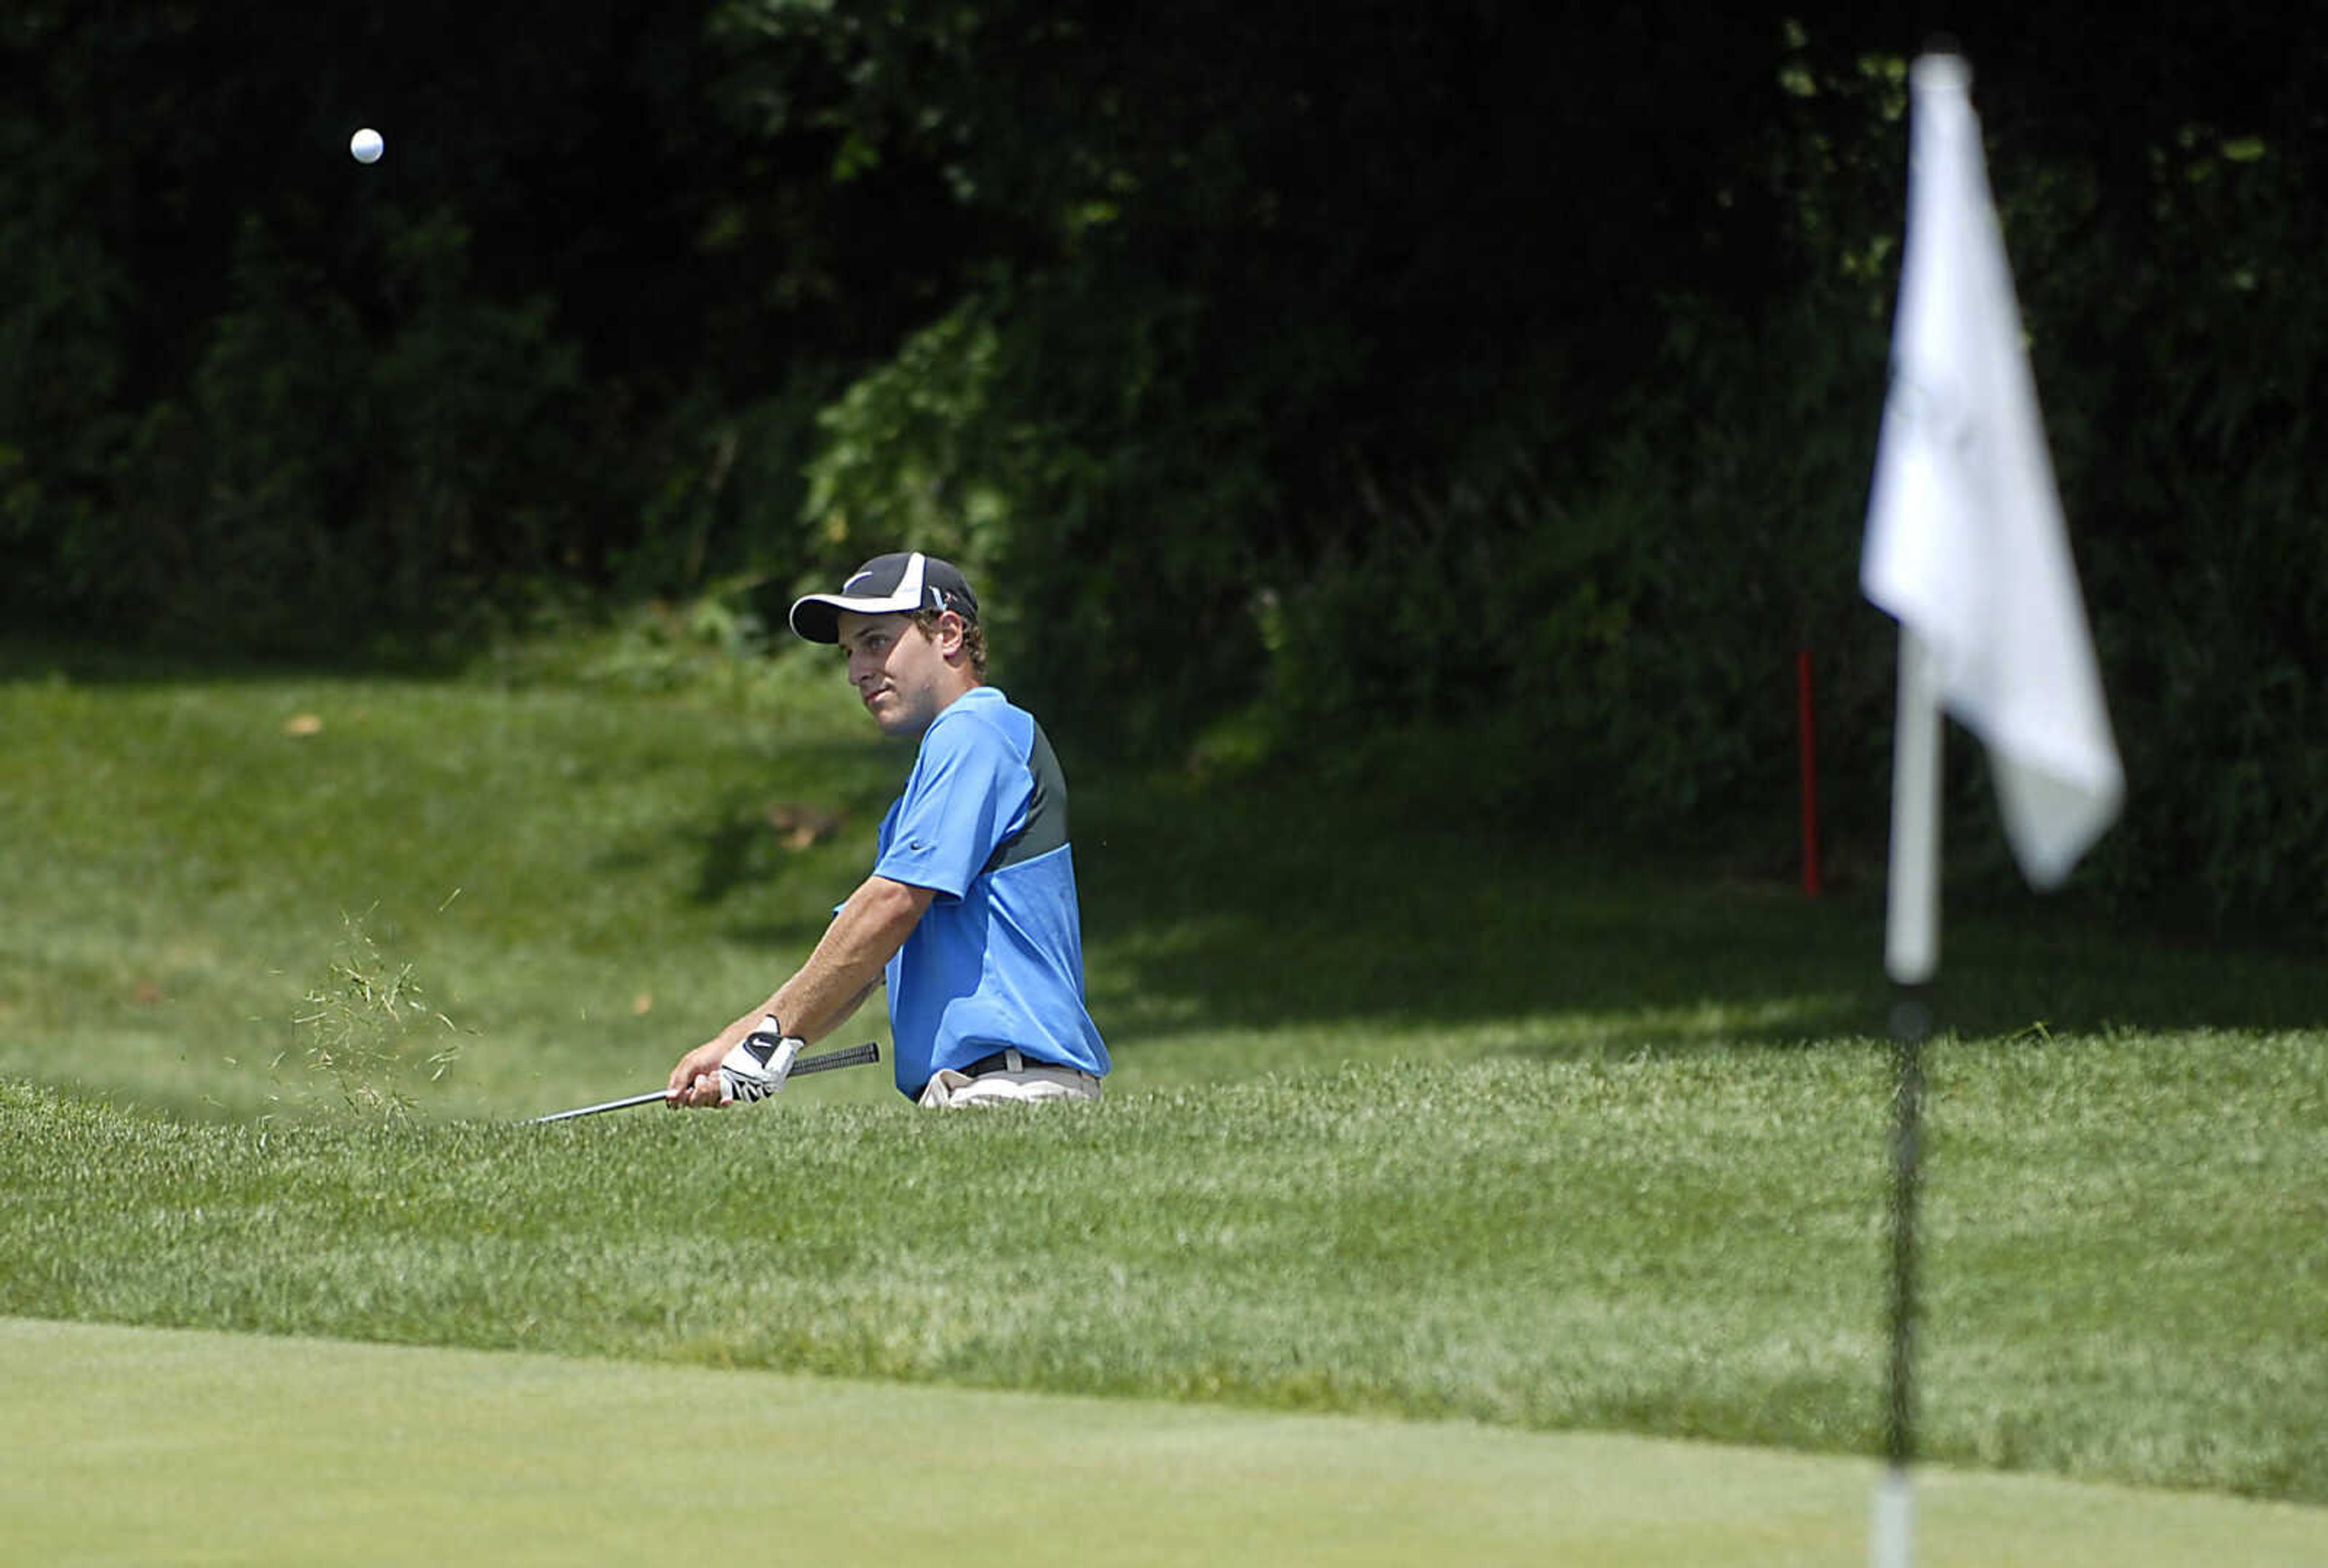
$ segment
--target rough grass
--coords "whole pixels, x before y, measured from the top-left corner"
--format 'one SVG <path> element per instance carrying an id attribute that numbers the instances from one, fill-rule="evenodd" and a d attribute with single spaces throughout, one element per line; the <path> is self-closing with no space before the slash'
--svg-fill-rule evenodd
<path id="1" fill-rule="evenodd" d="M 854 880 L 903 763 L 803 663 L 654 690 L 598 674 L 441 681 L 103 670 L 18 651 L 0 666 L 0 1313 L 206 1327 L 1726 1439 L 1864 1451 L 1880 1410 L 1887 1075 L 1873 907 L 1520 835 L 1358 790 L 1320 795 L 1076 772 L 1093 1003 L 1121 1063 L 1109 1103 L 1063 1115 L 928 1119 L 898 1103 L 877 1072 L 825 1075 L 763 1110 L 709 1119 L 649 1112 L 535 1129 L 520 1116 L 657 1084 L 672 1058 L 765 991 Z M 2328 1351 L 2316 1329 L 2328 1256 L 2328 1079 L 2308 962 L 2163 946 L 2087 924 L 2073 906 L 1998 908 L 1952 922 L 1934 1072 L 1924 1388 L 1929 1451 L 1968 1462 L 2328 1502 Z M 366 1064 L 380 1088 L 314 1067 L 314 998 L 344 998 L 351 917 L 385 986 L 417 985 L 445 1028 L 345 1005 L 335 1062 Z M 801 807 L 834 827 L 800 842 Z M 441 1083 L 420 1068 L 457 1043 Z"/>
<path id="2" fill-rule="evenodd" d="M 0 1091 L 0 1252 L 13 1259 L 0 1312 L 647 1358 L 1093 1394 L 1157 1395 L 1863 1451 L 1873 1441 L 1882 1362 L 1882 1053 L 1839 1047 L 1340 1071 L 1123 1095 L 1089 1111 L 937 1120 L 901 1105 L 779 1107 L 710 1119 L 661 1113 L 551 1127 L 390 1122 L 223 1125 L 158 1121 L 19 1088 Z M 2328 1101 L 2313 1042 L 2286 1035 L 2242 1044 L 2239 1073 L 2194 1072 L 2189 1038 L 2127 1038 L 2043 1052 L 2037 1114 L 2021 1098 L 2025 1051 L 1946 1045 L 1936 1053 L 1947 1128 L 1934 1153 L 1926 1432 L 1934 1457 L 2098 1478 L 2328 1501 L 2328 1366 L 2316 1319 L 2328 1219 L 2316 1185 Z"/>

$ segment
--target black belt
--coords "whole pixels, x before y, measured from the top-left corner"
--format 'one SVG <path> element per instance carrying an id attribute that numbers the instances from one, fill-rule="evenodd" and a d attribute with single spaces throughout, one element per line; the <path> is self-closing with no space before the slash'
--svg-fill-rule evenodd
<path id="1" fill-rule="evenodd" d="M 979 1058 L 958 1070 L 967 1076 L 976 1077 L 992 1073 L 1010 1070 L 1008 1058 L 1011 1049 L 1007 1048 Z M 1028 1068 L 1056 1067 L 1056 1064 L 1037 1059 L 1019 1049 L 1021 1066 Z"/>

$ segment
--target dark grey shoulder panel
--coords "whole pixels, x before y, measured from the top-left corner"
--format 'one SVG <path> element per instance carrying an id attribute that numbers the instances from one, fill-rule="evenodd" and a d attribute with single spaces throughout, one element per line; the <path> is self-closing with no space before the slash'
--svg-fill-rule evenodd
<path id="1" fill-rule="evenodd" d="M 1028 764 L 1034 778 L 1026 826 L 1016 835 L 999 845 L 982 870 L 986 873 L 1041 857 L 1068 844 L 1067 793 L 1063 772 L 1041 725 L 1035 723 Z"/>

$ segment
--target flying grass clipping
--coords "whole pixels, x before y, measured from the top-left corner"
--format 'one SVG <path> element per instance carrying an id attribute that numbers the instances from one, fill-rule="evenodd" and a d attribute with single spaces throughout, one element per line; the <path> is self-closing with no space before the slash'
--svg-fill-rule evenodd
<path id="1" fill-rule="evenodd" d="M 413 1086 L 441 1082 L 463 1052 L 462 1030 L 429 1003 L 409 964 L 393 962 L 382 953 L 360 916 L 343 916 L 343 932 L 321 979 L 309 989 L 293 1022 L 300 1036 L 299 1057 L 311 1092 L 328 1084 L 347 1109 L 388 1119 L 403 1118 L 417 1107 Z"/>

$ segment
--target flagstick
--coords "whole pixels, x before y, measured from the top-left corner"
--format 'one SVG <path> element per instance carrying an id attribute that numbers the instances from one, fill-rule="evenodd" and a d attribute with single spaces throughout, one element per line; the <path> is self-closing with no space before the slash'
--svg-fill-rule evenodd
<path id="1" fill-rule="evenodd" d="M 1929 1020 L 1925 1004 L 1904 990 L 1893 1010 L 1892 1027 L 1896 1071 L 1897 1119 L 1893 1140 L 1889 1377 L 1884 1427 L 1885 1472 L 1879 1486 L 1874 1514 L 1873 1568 L 1911 1568 L 1913 1535 L 1913 1498 L 1910 1468 L 1915 1459 L 1914 1361 L 1922 1105 L 1925 1090 L 1921 1048 Z"/>
<path id="2" fill-rule="evenodd" d="M 1931 653 L 1923 640 L 1903 624 L 1900 640 L 1895 758 L 1885 956 L 1887 974 L 1899 986 L 1926 985 L 1937 972 L 1938 955 L 1940 835 L 1938 808 L 1942 770 L 1942 738 L 1938 676 Z"/>
<path id="3" fill-rule="evenodd" d="M 1942 727 L 1936 671 L 1930 651 L 1905 624 L 1901 635 L 1892 830 L 1888 889 L 1886 969 L 1896 988 L 1891 1022 L 1896 1065 L 1890 1319 L 1890 1364 L 1884 1432 L 1886 1469 L 1876 1493 L 1873 1535 L 1873 1568 L 1910 1568 L 1913 1537 L 1913 1498 L 1910 1469 L 1915 1456 L 1913 1370 L 1922 1103 L 1925 1090 L 1921 1050 L 1931 1023 L 1923 991 L 1938 972 Z"/>
<path id="4" fill-rule="evenodd" d="M 1970 68 L 1950 50 L 1934 50 L 1912 61 L 1908 222 L 1892 343 L 1893 372 L 1871 493 L 1861 580 L 1868 597 L 1902 624 L 1885 967 L 1895 986 L 1891 1028 L 1897 1065 L 1892 1217 L 1891 1385 L 1885 1433 L 1887 1470 L 1877 1498 L 1874 1549 L 1878 1568 L 1908 1568 L 1912 1546 L 1917 1242 L 1925 1043 L 1933 1021 L 1924 993 L 1939 965 L 1941 704 L 1985 740 L 2014 852 L 2032 886 L 2052 887 L 2117 812 L 2124 784 L 2078 588 L 1969 90 Z"/>

